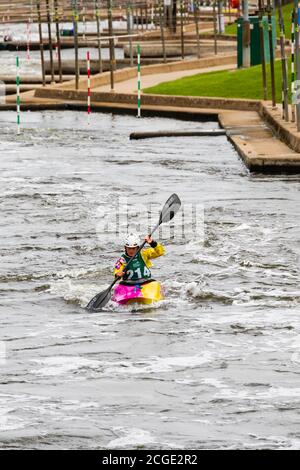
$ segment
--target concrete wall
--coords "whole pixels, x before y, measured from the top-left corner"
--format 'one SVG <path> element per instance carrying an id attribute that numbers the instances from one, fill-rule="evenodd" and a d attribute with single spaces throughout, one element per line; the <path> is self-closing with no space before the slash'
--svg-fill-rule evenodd
<path id="1" fill-rule="evenodd" d="M 290 122 L 286 122 L 277 118 L 279 117 L 275 115 L 275 111 L 268 107 L 262 102 L 260 102 L 259 112 L 260 116 L 265 120 L 272 129 L 276 136 L 282 141 L 287 144 L 290 148 L 296 152 L 300 153 L 300 134 L 294 129 L 295 125 Z"/>
<path id="2" fill-rule="evenodd" d="M 185 70 L 189 70 L 231 64 L 236 62 L 236 53 L 232 54 L 219 54 L 215 57 L 187 60 L 174 62 L 163 64 L 148 65 L 140 68 L 143 76 L 147 75 L 165 73 Z M 115 72 L 114 77 L 116 83 L 134 78 L 137 76 L 137 66 L 122 69 Z M 101 86 L 106 85 L 110 83 L 110 72 L 104 72 L 104 73 L 95 75 L 91 79 L 91 88 L 95 88 Z M 74 79 L 66 84 L 60 84 L 51 86 L 46 88 L 46 93 L 43 97 L 52 97 L 52 90 L 61 88 L 69 90 L 74 89 L 75 81 Z M 87 88 L 87 78 L 81 78 L 79 85 L 80 90 Z M 39 98 L 43 95 L 35 95 Z"/>
<path id="3" fill-rule="evenodd" d="M 247 111 L 259 111 L 261 102 L 254 100 L 229 99 L 223 98 L 176 96 L 145 94 L 141 96 L 142 105 L 148 105 L 162 107 L 195 108 L 221 109 Z M 87 97 L 87 91 L 79 91 L 56 88 L 49 89 L 45 88 L 36 89 L 35 97 L 56 99 L 68 101 L 86 101 Z M 137 104 L 137 95 L 132 93 L 96 92 L 91 92 L 91 98 L 92 102 L 119 103 L 132 105 Z"/>

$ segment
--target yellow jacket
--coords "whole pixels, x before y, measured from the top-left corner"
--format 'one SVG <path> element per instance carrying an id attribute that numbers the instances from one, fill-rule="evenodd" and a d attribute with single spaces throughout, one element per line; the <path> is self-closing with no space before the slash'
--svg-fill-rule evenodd
<path id="1" fill-rule="evenodd" d="M 157 243 L 156 247 L 152 249 L 152 247 L 144 249 L 141 251 L 141 255 L 147 267 L 147 268 L 151 268 L 152 264 L 150 260 L 164 255 L 165 253 L 165 249 L 162 244 Z M 114 272 L 115 276 L 119 271 L 121 271 L 124 269 L 126 265 L 126 261 L 124 257 L 123 256 L 118 259 L 118 260 L 115 265 Z"/>

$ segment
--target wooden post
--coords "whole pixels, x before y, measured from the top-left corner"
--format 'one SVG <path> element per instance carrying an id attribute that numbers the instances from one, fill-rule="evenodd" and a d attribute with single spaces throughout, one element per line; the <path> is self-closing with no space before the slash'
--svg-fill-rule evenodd
<path id="1" fill-rule="evenodd" d="M 299 29 L 299 5 L 298 0 L 294 0 L 295 16 L 295 60 L 296 74 L 296 78 L 295 89 L 296 97 L 299 90 L 299 86 L 298 83 L 300 80 L 300 68 L 299 47 L 299 42 L 300 38 Z M 299 133 L 300 129 L 300 102 L 295 102 L 296 108 L 296 112 L 297 130 Z"/>
<path id="2" fill-rule="evenodd" d="M 126 11 L 127 15 L 127 31 L 128 35 L 131 35 L 132 33 L 132 22 L 133 18 L 132 15 L 132 11 L 131 7 L 127 5 Z M 134 64 L 133 55 L 133 48 L 132 37 L 128 37 L 129 41 L 130 57 L 130 65 L 132 68 Z"/>
<path id="3" fill-rule="evenodd" d="M 61 84 L 63 82 L 62 77 L 62 69 L 61 50 L 60 31 L 59 27 L 59 23 L 58 4 L 58 0 L 54 0 L 55 16 L 56 29 L 57 43 L 58 58 L 59 76 L 60 77 L 59 80 Z"/>
<path id="4" fill-rule="evenodd" d="M 200 47 L 199 28 L 199 1 L 194 0 L 193 6 L 193 10 L 195 23 L 197 40 L 197 57 L 200 58 Z"/>
<path id="5" fill-rule="evenodd" d="M 49 50 L 50 57 L 51 77 L 51 83 L 53 83 L 55 82 L 54 71 L 53 52 L 52 36 L 51 31 L 51 21 L 49 4 L 49 0 L 46 0 L 47 21 L 48 30 Z"/>
<path id="6" fill-rule="evenodd" d="M 82 14 L 83 30 L 83 38 L 85 41 L 86 37 L 86 31 L 87 33 L 86 28 L 86 8 L 87 7 L 83 6 Z"/>
<path id="7" fill-rule="evenodd" d="M 171 5 L 172 11 L 171 15 L 172 17 L 172 31 L 175 35 L 176 34 L 177 28 L 177 1 L 175 0 L 171 0 L 172 6 Z"/>
<path id="8" fill-rule="evenodd" d="M 78 19 L 77 0 L 72 0 L 73 15 L 73 19 L 74 39 L 75 59 L 75 82 L 76 90 L 80 89 L 79 88 L 79 80 L 80 72 L 79 67 L 78 46 Z"/>
<path id="9" fill-rule="evenodd" d="M 282 75 L 282 107 L 283 117 L 285 121 L 289 121 L 288 97 L 288 91 L 287 68 L 287 60 L 285 50 L 285 35 L 283 18 L 282 13 L 282 0 L 278 0 L 278 18 L 280 29 L 280 45 L 281 53 Z"/>
<path id="10" fill-rule="evenodd" d="M 183 60 L 185 58 L 184 49 L 184 34 L 183 17 L 183 0 L 180 0 L 180 15 L 181 33 L 181 54 Z"/>
<path id="11" fill-rule="evenodd" d="M 164 64 L 166 61 L 166 53 L 165 40 L 163 23 L 162 12 L 162 0 L 159 0 L 159 16 L 160 24 L 161 38 L 162 44 L 163 58 Z"/>
<path id="12" fill-rule="evenodd" d="M 276 102 L 275 83 L 275 79 L 274 60 L 273 40 L 273 36 L 272 31 L 273 31 L 272 24 L 272 11 L 273 11 L 270 0 L 267 0 L 268 25 L 269 38 L 270 60 L 271 79 L 272 99 L 272 106 L 276 108 Z"/>
<path id="13" fill-rule="evenodd" d="M 103 71 L 102 59 L 101 42 L 101 23 L 100 16 L 99 5 L 98 0 L 95 0 L 95 9 L 97 28 L 98 48 L 98 59 L 99 73 L 102 73 Z"/>
<path id="14" fill-rule="evenodd" d="M 45 70 L 44 51 L 43 40 L 42 31 L 41 16 L 40 1 L 38 0 L 36 5 L 37 7 L 38 26 L 39 32 L 40 56 L 41 54 L 41 64 L 42 74 L 43 86 L 47 85 L 46 84 Z"/>
<path id="15" fill-rule="evenodd" d="M 114 80 L 115 60 L 114 46 L 113 29 L 112 6 L 112 2 L 111 0 L 107 0 L 108 25 L 109 39 L 110 62 L 110 74 L 111 90 L 114 90 Z"/>
<path id="16" fill-rule="evenodd" d="M 265 55 L 264 40 L 263 21 L 263 17 L 262 0 L 259 0 L 259 15 L 258 13 L 259 20 L 259 24 L 260 44 L 260 51 L 261 57 L 262 73 L 263 93 L 263 99 L 267 101 L 267 87 L 266 66 Z"/>
<path id="17" fill-rule="evenodd" d="M 216 7 L 216 1 L 214 1 L 213 6 L 213 14 L 214 32 L 214 52 L 216 56 L 218 52 L 217 49 L 217 24 Z"/>

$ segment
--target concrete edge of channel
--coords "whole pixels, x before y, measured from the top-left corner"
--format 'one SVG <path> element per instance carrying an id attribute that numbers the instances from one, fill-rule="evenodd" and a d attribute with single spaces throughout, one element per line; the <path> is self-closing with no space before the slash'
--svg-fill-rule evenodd
<path id="1" fill-rule="evenodd" d="M 244 140 L 227 132 L 227 137 L 233 145 L 249 170 L 254 172 L 300 172 L 300 156 L 296 155 L 300 152 L 300 134 L 291 129 L 292 124 L 281 122 L 279 107 L 273 110 L 269 104 L 260 100 L 228 99 L 211 97 L 194 97 L 142 94 L 142 104 L 144 111 L 144 115 L 162 116 L 199 121 L 208 120 L 218 121 L 221 127 L 226 129 L 222 122 L 222 111 L 230 110 L 243 111 L 255 111 L 271 129 L 275 136 L 289 146 L 297 154 L 293 155 L 287 155 L 283 158 L 272 158 L 258 155 L 250 143 L 245 144 Z M 51 98 L 47 92 L 51 90 L 45 88 L 42 93 L 49 101 L 39 102 L 37 96 L 42 89 L 35 90 L 35 102 L 24 102 L 22 106 L 23 110 L 44 110 L 48 109 L 57 110 L 68 109 L 86 111 L 86 92 L 81 90 L 77 91 L 52 88 Z M 102 112 L 111 112 L 136 114 L 136 107 L 137 95 L 134 93 L 94 92 L 92 96 L 92 104 L 95 110 Z M 15 110 L 15 104 L 2 104 L 0 110 Z"/>

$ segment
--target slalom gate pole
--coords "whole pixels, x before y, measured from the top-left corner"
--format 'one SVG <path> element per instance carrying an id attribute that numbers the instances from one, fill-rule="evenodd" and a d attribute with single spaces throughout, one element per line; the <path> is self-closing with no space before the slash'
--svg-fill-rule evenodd
<path id="1" fill-rule="evenodd" d="M 291 112 L 291 121 L 295 123 L 295 104 L 293 103 L 293 99 L 295 88 L 295 11 L 293 8 L 291 16 L 291 93 L 292 97 Z"/>
<path id="2" fill-rule="evenodd" d="M 20 94 L 20 64 L 19 57 L 17 54 L 16 61 L 16 93 L 17 99 L 16 97 L 17 111 L 17 135 L 20 135 L 20 120 L 21 122 L 20 115 L 20 107 L 21 103 Z"/>
<path id="3" fill-rule="evenodd" d="M 88 124 L 90 123 L 89 120 L 90 115 L 91 111 L 91 78 L 90 59 L 90 53 L 88 50 L 87 55 L 87 73 L 88 79 L 87 83 L 88 87 L 87 100 L 87 106 L 88 120 Z"/>
<path id="4" fill-rule="evenodd" d="M 295 102 L 296 114 L 297 130 L 299 133 L 300 129 L 300 104 L 297 100 L 297 95 L 299 91 L 298 81 L 300 80 L 300 69 L 299 46 L 299 35 L 300 37 L 299 30 L 299 15 L 300 11 L 299 4 L 298 0 L 294 0 L 295 16 L 295 79 L 296 77 L 295 84 L 295 90 L 296 100 Z"/>
<path id="5" fill-rule="evenodd" d="M 141 67 L 140 69 L 141 55 L 140 44 L 138 44 L 137 47 L 137 57 L 138 75 L 138 112 L 137 117 L 140 118 L 141 116 Z"/>

